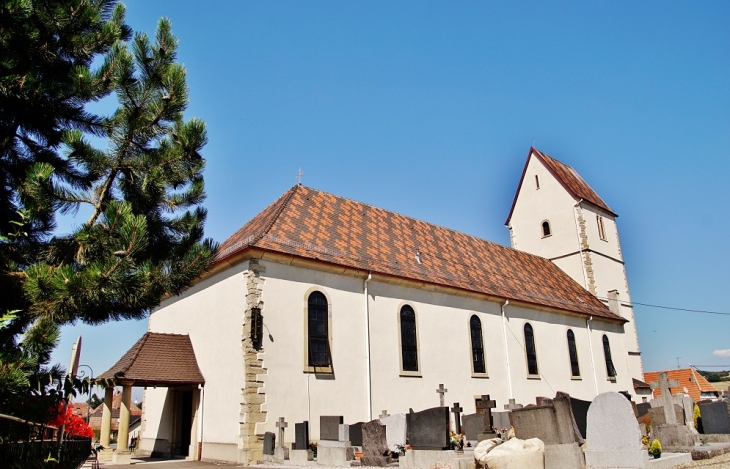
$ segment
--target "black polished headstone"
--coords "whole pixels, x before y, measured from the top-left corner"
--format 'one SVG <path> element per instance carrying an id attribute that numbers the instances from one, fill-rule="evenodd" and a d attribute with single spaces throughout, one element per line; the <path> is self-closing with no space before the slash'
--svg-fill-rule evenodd
<path id="1" fill-rule="evenodd" d="M 308 421 L 303 421 L 305 422 L 295 424 L 295 449 L 309 449 L 309 428 Z"/>
<path id="2" fill-rule="evenodd" d="M 363 431 L 362 427 L 364 422 L 357 422 L 357 423 L 349 425 L 349 435 L 350 441 L 352 446 L 359 446 L 357 447 L 363 446 Z"/>
<path id="3" fill-rule="evenodd" d="M 407 435 L 409 444 L 415 449 L 431 449 L 436 450 L 447 449 L 449 446 L 449 430 L 450 424 L 449 411 L 448 407 L 436 407 L 418 412 L 414 412 L 406 414 L 407 424 Z"/>
<path id="4" fill-rule="evenodd" d="M 591 401 L 586 401 L 578 399 L 571 397 L 570 402 L 574 418 L 579 430 L 582 437 L 586 439 L 587 422 L 587 418 L 588 408 L 590 407 Z"/>
<path id="5" fill-rule="evenodd" d="M 264 437 L 264 441 L 263 454 L 270 455 L 274 455 L 276 435 L 272 432 L 265 432 Z"/>
<path id="6" fill-rule="evenodd" d="M 730 434 L 730 402 L 722 401 L 717 401 L 706 403 L 701 402 L 698 404 L 700 411 L 702 420 L 703 430 L 705 434 Z"/>
<path id="7" fill-rule="evenodd" d="M 638 417 L 642 417 L 648 413 L 651 407 L 650 403 L 646 402 L 648 403 L 641 403 L 637 404 Z"/>
<path id="8" fill-rule="evenodd" d="M 339 425 L 343 424 L 343 416 L 320 416 L 320 440 L 339 441 Z"/>

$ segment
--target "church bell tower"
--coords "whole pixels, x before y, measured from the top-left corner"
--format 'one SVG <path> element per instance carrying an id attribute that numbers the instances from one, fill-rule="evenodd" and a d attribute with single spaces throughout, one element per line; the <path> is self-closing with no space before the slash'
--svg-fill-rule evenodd
<path id="1" fill-rule="evenodd" d="M 627 353 L 626 360 L 632 377 L 643 381 L 643 369 L 634 316 L 616 222 L 617 215 L 580 176 L 574 169 L 531 147 L 506 225 L 510 231 L 510 240 L 513 248 L 541 256 L 552 261 L 582 286 L 607 305 L 611 311 L 628 321 L 624 326 L 624 347 Z"/>

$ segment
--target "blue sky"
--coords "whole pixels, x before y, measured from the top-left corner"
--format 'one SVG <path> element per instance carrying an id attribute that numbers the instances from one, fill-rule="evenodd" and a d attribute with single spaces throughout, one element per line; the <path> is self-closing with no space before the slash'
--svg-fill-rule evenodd
<path id="1" fill-rule="evenodd" d="M 185 117 L 201 117 L 207 124 L 210 143 L 205 147 L 208 220 L 206 234 L 221 242 L 292 185 L 301 166 L 305 185 L 448 227 L 503 244 L 510 244 L 504 223 L 533 137 L 537 148 L 574 167 L 620 216 L 618 222 L 632 297 L 636 302 L 730 313 L 726 297 L 730 251 L 724 242 L 730 229 L 730 160 L 726 154 L 730 132 L 730 31 L 726 23 L 730 10 L 728 2 L 396 2 L 245 2 L 139 1 L 127 1 L 129 25 L 153 35 L 158 18 L 168 16 L 180 41 L 179 60 L 187 66 L 191 102 Z M 645 370 L 669 369 L 681 365 L 730 365 L 730 358 L 712 354 L 730 348 L 730 316 L 687 313 L 636 306 L 635 311 Z M 146 320 L 66 328 L 54 358 L 66 366 L 72 343 L 79 334 L 84 336 L 82 359 L 98 374 L 112 365 L 146 330 Z"/>

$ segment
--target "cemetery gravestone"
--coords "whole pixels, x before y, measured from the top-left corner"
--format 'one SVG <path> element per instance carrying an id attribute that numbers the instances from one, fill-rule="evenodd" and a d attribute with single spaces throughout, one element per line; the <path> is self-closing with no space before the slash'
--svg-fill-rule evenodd
<path id="1" fill-rule="evenodd" d="M 386 427 L 376 420 L 362 424 L 363 448 L 363 455 L 360 460 L 363 466 L 373 466 L 384 467 L 390 462 L 390 458 L 383 455 L 388 451 L 386 435 Z"/>
<path id="2" fill-rule="evenodd" d="M 587 416 L 587 447 L 585 453 L 585 462 L 588 467 L 601 468 L 644 468 L 648 466 L 648 454 L 641 445 L 641 435 L 631 403 L 622 394 L 609 392 L 598 395 L 591 404 Z"/>
<path id="3" fill-rule="evenodd" d="M 268 455 L 274 455 L 276 435 L 272 432 L 266 432 L 264 435 L 264 443 L 263 454 Z"/>
<path id="4" fill-rule="evenodd" d="M 343 416 L 320 416 L 320 440 L 338 441 L 339 437 L 339 427 L 343 422 Z"/>
<path id="5" fill-rule="evenodd" d="M 462 428 L 464 432 L 465 438 L 468 441 L 480 441 L 480 436 L 485 433 L 486 430 L 484 426 L 484 416 L 480 413 L 476 413 L 462 416 Z"/>
<path id="6" fill-rule="evenodd" d="M 361 447 L 363 444 L 363 433 L 362 428 L 363 422 L 358 422 L 349 426 L 349 440 L 353 446 Z"/>
<path id="7" fill-rule="evenodd" d="M 516 399 L 509 399 L 508 404 L 505 404 L 504 407 L 505 410 L 511 410 L 519 408 L 523 408 L 523 404 L 517 404 L 515 400 Z"/>
<path id="8" fill-rule="evenodd" d="M 592 402 L 579 399 L 571 397 L 570 402 L 573 416 L 582 438 L 586 438 L 587 422 L 587 415 L 589 407 Z"/>
<path id="9" fill-rule="evenodd" d="M 350 425 L 344 424 L 340 424 L 338 430 L 338 441 L 343 442 L 350 442 Z"/>
<path id="10" fill-rule="evenodd" d="M 440 450 L 449 448 L 449 409 L 446 407 L 436 407 L 418 412 L 410 412 L 406 415 L 407 437 L 410 444 L 414 449 L 433 449 Z"/>
<path id="11" fill-rule="evenodd" d="M 493 426 L 501 431 L 506 428 L 508 431 L 511 425 L 510 420 L 510 412 L 492 412 L 492 418 Z"/>
<path id="12" fill-rule="evenodd" d="M 660 372 L 658 382 L 649 383 L 652 389 L 661 389 L 661 394 L 658 398 L 651 401 L 651 405 L 655 408 L 659 405 L 663 410 L 665 424 L 655 423 L 655 417 L 658 422 L 660 419 L 656 412 L 651 413 L 652 419 L 652 434 L 661 442 L 664 449 L 693 446 L 700 441 L 696 432 L 690 427 L 686 426 L 683 407 L 675 404 L 675 400 L 671 393 L 671 387 L 679 387 L 679 380 L 668 380 L 666 372 Z"/>
<path id="13" fill-rule="evenodd" d="M 384 418 L 381 417 L 380 422 L 386 426 L 386 438 L 388 446 L 392 451 L 399 445 L 406 445 L 407 437 L 406 416 L 403 414 L 395 414 Z"/>
<path id="14" fill-rule="evenodd" d="M 458 402 L 453 405 L 451 411 L 454 415 L 454 433 L 461 434 L 462 430 L 461 425 L 460 413 L 463 412 L 463 408 L 460 407 Z"/>
<path id="15" fill-rule="evenodd" d="M 664 408 L 665 416 L 665 421 L 667 425 L 677 424 L 676 414 L 673 411 L 673 406 L 674 404 L 671 393 L 671 387 L 678 387 L 680 383 L 677 379 L 669 380 L 666 372 L 661 372 L 659 375 L 659 381 L 655 382 L 649 383 L 652 389 L 661 389 L 661 395 L 654 400 L 657 401 L 658 405 Z"/>
<path id="16" fill-rule="evenodd" d="M 442 407 L 444 406 L 445 398 L 445 393 L 448 392 L 448 389 L 445 389 L 443 384 L 439 384 L 439 389 L 438 387 L 436 391 L 439 395 L 440 405 Z"/>
<path id="17" fill-rule="evenodd" d="M 279 445 L 275 447 L 274 453 L 275 459 L 280 460 L 285 460 L 289 459 L 289 451 L 285 444 L 285 428 L 287 428 L 288 424 L 282 416 L 276 423 L 278 430 L 278 437 Z"/>
<path id="18" fill-rule="evenodd" d="M 705 434 L 730 434 L 730 404 L 726 401 L 715 401 L 713 402 L 700 402 L 699 405 L 702 421 L 703 429 Z"/>
<path id="19" fill-rule="evenodd" d="M 309 447 L 309 428 L 308 421 L 303 421 L 305 422 L 295 424 L 295 449 L 299 450 L 308 449 Z"/>
<path id="20" fill-rule="evenodd" d="M 496 402 L 490 399 L 490 395 L 482 395 L 480 400 L 477 403 L 476 408 L 482 410 L 483 414 L 485 433 L 479 438 L 484 439 L 488 439 L 493 437 L 494 431 L 494 425 L 492 415 L 491 416 L 492 409 L 496 408 Z"/>

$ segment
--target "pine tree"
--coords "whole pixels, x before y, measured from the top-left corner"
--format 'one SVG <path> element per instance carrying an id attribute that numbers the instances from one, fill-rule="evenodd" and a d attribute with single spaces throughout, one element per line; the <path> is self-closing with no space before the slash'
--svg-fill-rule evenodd
<path id="1" fill-rule="evenodd" d="M 0 328 L 0 370 L 25 356 L 33 357 L 29 384 L 51 381 L 53 370 L 45 368 L 49 355 L 45 352 L 57 335 L 59 326 L 80 321 L 93 325 L 112 320 L 143 317 L 165 297 L 180 294 L 208 267 L 215 253 L 215 243 L 202 237 L 205 218 L 202 149 L 207 139 L 203 121 L 182 118 L 188 102 L 185 68 L 176 62 L 177 43 L 167 19 L 160 20 L 154 41 L 139 32 L 130 40 L 131 31 L 124 22 L 124 7 L 112 0 L 8 0 L 0 9 L 0 265 L 0 315 L 11 311 L 14 317 Z M 90 114 L 84 105 L 114 93 L 120 105 L 110 117 Z M 73 233 L 54 236 L 56 214 L 85 215 Z M 8 395 L 0 388 L 0 412 L 7 412 Z M 94 146 L 91 136 L 106 137 L 106 147 Z M 101 66 L 91 68 L 101 56 Z"/>

